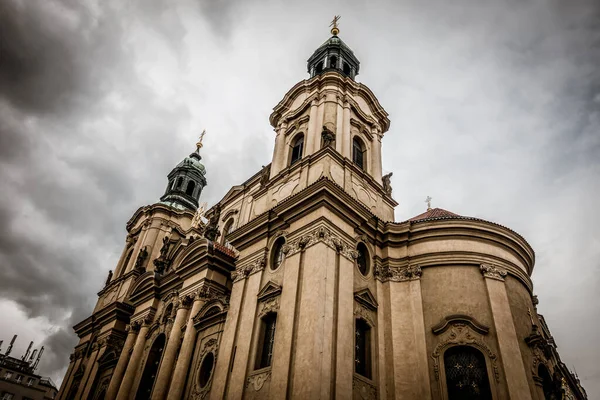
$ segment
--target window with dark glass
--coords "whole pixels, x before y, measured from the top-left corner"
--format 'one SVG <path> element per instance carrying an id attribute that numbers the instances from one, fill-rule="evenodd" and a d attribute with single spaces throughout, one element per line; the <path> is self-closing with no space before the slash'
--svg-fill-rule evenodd
<path id="1" fill-rule="evenodd" d="M 359 138 L 354 138 L 353 143 L 353 162 L 360 168 L 364 170 L 364 147 L 362 143 Z"/>
<path id="2" fill-rule="evenodd" d="M 449 400 L 491 400 L 492 398 L 485 360 L 483 354 L 475 348 L 468 346 L 454 346 L 444 352 L 444 361 Z"/>
<path id="3" fill-rule="evenodd" d="M 176 189 L 180 189 L 183 183 L 183 178 L 181 177 L 180 176 L 177 180 Z"/>
<path id="4" fill-rule="evenodd" d="M 192 196 L 195 188 L 195 182 L 193 181 L 188 181 L 187 187 L 186 190 L 186 194 Z"/>
<path id="5" fill-rule="evenodd" d="M 368 251 L 364 243 L 359 243 L 357 247 L 357 250 L 358 256 L 356 260 L 357 264 L 357 266 L 362 275 L 367 275 L 368 271 L 369 271 L 368 256 Z"/>
<path id="6" fill-rule="evenodd" d="M 370 327 L 367 322 L 362 319 L 357 319 L 355 323 L 355 372 L 367 378 L 371 379 L 371 349 L 370 345 L 371 337 Z"/>
<path id="7" fill-rule="evenodd" d="M 316 65 L 315 72 L 317 73 L 321 73 L 323 70 L 323 63 L 322 61 L 320 62 Z"/>
<path id="8" fill-rule="evenodd" d="M 348 64 L 344 62 L 343 65 L 343 72 L 348 75 L 350 75 L 351 70 L 349 65 Z"/>
<path id="9" fill-rule="evenodd" d="M 542 387 L 544 395 L 544 400 L 550 400 L 555 399 L 554 386 L 552 379 L 548 370 L 543 364 L 540 364 L 538 368 L 538 375 L 542 380 Z"/>
<path id="10" fill-rule="evenodd" d="M 290 165 L 292 165 L 301 159 L 302 157 L 304 141 L 304 135 L 299 135 L 294 141 L 292 147 L 292 152 Z"/>
<path id="11" fill-rule="evenodd" d="M 211 377 L 215 362 L 214 354 L 210 351 L 204 358 L 201 365 L 199 373 L 199 379 L 200 387 L 203 388 L 207 385 Z"/>
<path id="12" fill-rule="evenodd" d="M 271 366 L 273 355 L 274 343 L 276 326 L 277 314 L 275 313 L 270 313 L 262 319 L 261 330 L 261 335 L 259 345 L 259 351 L 255 369 L 265 368 Z"/>
<path id="13" fill-rule="evenodd" d="M 277 269 L 282 263 L 284 259 L 285 255 L 283 251 L 283 248 L 285 244 L 285 240 L 283 237 L 279 237 L 273 246 L 270 268 L 273 270 Z"/>
<path id="14" fill-rule="evenodd" d="M 330 58 L 330 62 L 329 67 L 332 68 L 336 68 L 337 66 L 337 57 L 333 56 Z"/>
<path id="15" fill-rule="evenodd" d="M 231 233 L 233 230 L 233 222 L 234 222 L 233 218 L 230 218 L 226 223 L 223 230 L 222 243 L 225 244 L 227 243 L 226 239 L 227 235 Z"/>

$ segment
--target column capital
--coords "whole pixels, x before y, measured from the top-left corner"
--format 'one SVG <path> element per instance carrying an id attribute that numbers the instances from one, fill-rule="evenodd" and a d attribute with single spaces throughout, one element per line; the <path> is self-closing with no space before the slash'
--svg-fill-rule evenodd
<path id="1" fill-rule="evenodd" d="M 504 281 L 507 274 L 506 270 L 503 269 L 494 265 L 488 264 L 480 264 L 480 270 L 485 278 L 496 279 L 494 280 Z"/>

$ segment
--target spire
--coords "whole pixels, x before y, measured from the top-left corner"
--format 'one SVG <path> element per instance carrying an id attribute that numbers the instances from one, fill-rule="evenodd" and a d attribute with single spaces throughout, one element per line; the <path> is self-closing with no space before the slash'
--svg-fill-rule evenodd
<path id="1" fill-rule="evenodd" d="M 330 71 L 335 71 L 343 75 L 353 79 L 358 75 L 360 63 L 350 48 L 338 37 L 339 31 L 338 21 L 342 18 L 337 14 L 330 24 L 332 36 L 316 50 L 307 62 L 308 71 L 311 77 Z"/>
<path id="2" fill-rule="evenodd" d="M 203 140 L 206 130 L 203 130 L 196 145 L 196 150 L 177 165 L 168 175 L 168 184 L 165 193 L 160 199 L 162 203 L 166 204 L 179 209 L 187 209 L 194 212 L 198 207 L 198 202 L 202 189 L 207 185 L 205 168 L 201 161 L 200 150 L 203 146 Z"/>

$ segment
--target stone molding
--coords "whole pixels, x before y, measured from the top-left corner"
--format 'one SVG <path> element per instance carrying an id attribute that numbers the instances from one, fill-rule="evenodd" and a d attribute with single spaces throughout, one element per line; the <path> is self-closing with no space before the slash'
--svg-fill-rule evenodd
<path id="1" fill-rule="evenodd" d="M 276 298 L 271 298 L 261 302 L 261 309 L 258 315 L 259 319 L 264 317 L 270 313 L 277 313 L 279 310 L 279 297 L 274 297 Z"/>
<path id="2" fill-rule="evenodd" d="M 377 390 L 376 386 L 370 383 L 365 380 L 358 377 L 359 376 L 353 375 L 353 390 L 354 398 L 362 399 L 367 400 L 377 400 Z"/>
<path id="3" fill-rule="evenodd" d="M 200 360 L 195 371 L 194 387 L 191 394 L 191 399 L 195 400 L 204 399 L 210 391 L 212 383 L 215 367 L 217 361 L 218 347 L 218 341 L 214 338 L 210 338 L 204 345 L 201 353 L 199 359 Z M 205 358 L 205 356 L 211 352 L 213 353 L 214 359 L 213 367 L 211 373 L 205 386 L 201 388 L 200 379 L 200 369 Z"/>
<path id="4" fill-rule="evenodd" d="M 481 264 L 480 269 L 482 273 L 485 278 L 495 279 L 500 281 L 504 281 L 507 275 L 507 271 L 505 269 L 489 264 Z"/>
<path id="5" fill-rule="evenodd" d="M 246 388 L 251 388 L 255 391 L 260 391 L 264 385 L 266 381 L 270 379 L 271 375 L 271 371 L 270 369 L 266 371 L 259 372 L 248 377 L 246 381 Z"/>
<path id="6" fill-rule="evenodd" d="M 497 357 L 484 341 L 482 336 L 471 329 L 469 325 L 462 323 L 452 323 L 449 329 L 445 330 L 444 336 L 435 348 L 431 356 L 433 358 L 435 379 L 440 382 L 440 367 L 444 352 L 447 348 L 458 345 L 462 345 L 473 346 L 482 352 L 488 359 L 496 382 L 500 382 L 499 373 L 497 363 Z"/>
<path id="7" fill-rule="evenodd" d="M 357 258 L 358 254 L 354 247 L 354 243 L 344 239 L 322 224 L 319 225 L 308 231 L 290 240 L 288 244 L 289 246 L 289 250 L 287 256 L 291 256 L 301 251 L 318 243 L 323 243 L 340 254 L 342 256 L 352 261 L 353 261 Z"/>
<path id="8" fill-rule="evenodd" d="M 395 282 L 402 282 L 406 281 L 417 280 L 421 278 L 422 274 L 422 268 L 418 265 L 409 265 L 406 267 L 392 266 L 386 265 L 384 266 L 380 265 L 376 265 L 374 269 L 374 275 L 379 281 L 384 282 L 392 281 Z"/>
<path id="9" fill-rule="evenodd" d="M 375 327 L 376 326 L 375 321 L 376 317 L 374 312 L 368 309 L 362 305 L 356 302 L 354 304 L 354 314 L 355 318 L 359 318 L 365 320 L 371 327 Z"/>
<path id="10" fill-rule="evenodd" d="M 258 272 L 263 271 L 267 263 L 267 254 L 265 250 L 256 258 L 248 262 L 241 264 L 236 270 L 231 273 L 231 278 L 234 283 L 244 279 Z"/>

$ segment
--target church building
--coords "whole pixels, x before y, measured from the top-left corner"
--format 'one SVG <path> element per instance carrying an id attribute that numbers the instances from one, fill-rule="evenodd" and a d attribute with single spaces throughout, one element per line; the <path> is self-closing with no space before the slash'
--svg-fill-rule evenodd
<path id="1" fill-rule="evenodd" d="M 560 360 L 553 337 L 537 308 L 531 277 L 536 255 L 524 237 L 503 225 L 434 208 L 405 221 L 395 222 L 390 174 L 382 176 L 381 146 L 390 126 L 389 116 L 370 88 L 355 80 L 361 68 L 357 56 L 341 39 L 335 19 L 331 35 L 308 60 L 308 78 L 294 85 L 274 108 L 269 120 L 275 132 L 272 162 L 229 191 L 210 209 L 199 208 L 199 198 L 208 181 L 201 156 L 202 143 L 169 173 L 166 191 L 157 203 L 139 208 L 126 224 L 127 234 L 121 257 L 100 293 L 92 314 L 74 327 L 80 341 L 73 351 L 57 400 L 304 399 L 436 399 L 539 400 L 588 398 L 578 380 Z"/>

